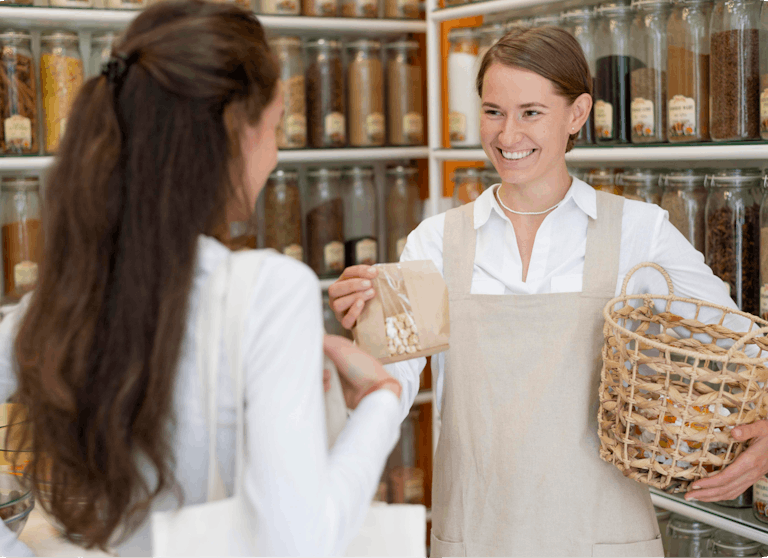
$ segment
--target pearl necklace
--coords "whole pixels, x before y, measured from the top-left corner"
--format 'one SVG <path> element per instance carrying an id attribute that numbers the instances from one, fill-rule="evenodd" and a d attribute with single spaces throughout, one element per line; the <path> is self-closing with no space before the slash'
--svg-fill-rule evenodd
<path id="1" fill-rule="evenodd" d="M 498 200 L 501 206 L 508 211 L 514 214 L 521 215 L 541 215 L 549 212 L 553 210 L 558 207 L 561 202 L 556 203 L 555 205 L 543 211 L 535 212 L 522 212 L 514 210 L 505 205 L 502 200 L 500 194 L 501 187 L 500 186 L 497 192 L 498 196 Z"/>

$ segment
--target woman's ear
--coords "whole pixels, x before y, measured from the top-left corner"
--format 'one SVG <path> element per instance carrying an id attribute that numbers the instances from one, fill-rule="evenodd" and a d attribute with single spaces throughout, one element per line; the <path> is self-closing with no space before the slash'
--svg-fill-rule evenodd
<path id="1" fill-rule="evenodd" d="M 589 93 L 582 93 L 571 105 L 571 124 L 570 128 L 578 130 L 586 123 L 591 111 L 593 102 L 592 97 Z"/>

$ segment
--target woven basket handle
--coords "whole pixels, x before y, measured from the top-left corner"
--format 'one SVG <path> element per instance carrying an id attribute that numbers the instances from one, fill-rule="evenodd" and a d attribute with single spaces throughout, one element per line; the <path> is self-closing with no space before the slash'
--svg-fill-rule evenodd
<path id="1" fill-rule="evenodd" d="M 629 281 L 633 274 L 640 269 L 646 267 L 650 267 L 659 271 L 665 279 L 668 287 L 669 295 L 674 295 L 674 290 L 672 281 L 667 272 L 658 264 L 651 262 L 644 262 L 637 265 L 630 270 L 625 277 L 622 287 L 621 295 L 622 297 L 626 296 L 626 292 Z"/>
<path id="2" fill-rule="evenodd" d="M 768 333 L 768 327 L 762 327 L 762 328 L 755 330 L 749 332 L 736 341 L 728 351 L 726 355 L 727 358 L 730 359 L 735 351 L 741 348 L 749 341 L 754 338 Z"/>

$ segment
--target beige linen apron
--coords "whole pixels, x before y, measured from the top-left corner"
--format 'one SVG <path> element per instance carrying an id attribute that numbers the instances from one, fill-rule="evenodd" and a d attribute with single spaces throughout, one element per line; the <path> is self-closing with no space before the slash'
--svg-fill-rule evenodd
<path id="1" fill-rule="evenodd" d="M 442 424 L 435 462 L 432 556 L 664 556 L 658 528 L 648 488 L 624 477 L 616 468 L 600 460 L 598 451 L 597 416 L 604 305 L 615 295 L 618 274 L 623 198 L 597 191 L 597 219 L 589 219 L 582 292 L 520 296 L 470 295 L 477 235 L 473 225 L 474 203 L 447 212 L 443 245 L 444 273 L 450 296 L 451 347 L 447 355 L 442 410 Z"/>

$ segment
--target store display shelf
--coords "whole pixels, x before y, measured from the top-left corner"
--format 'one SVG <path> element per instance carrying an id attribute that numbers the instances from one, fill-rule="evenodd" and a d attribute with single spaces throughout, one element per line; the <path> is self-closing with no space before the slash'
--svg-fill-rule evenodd
<path id="1" fill-rule="evenodd" d="M 432 402 L 433 396 L 432 390 L 423 390 L 419 391 L 414 401 L 414 406 L 426 404 Z"/>
<path id="2" fill-rule="evenodd" d="M 344 18 L 330 18 L 322 17 L 257 15 L 262 24 L 269 30 L 291 31 L 317 34 L 330 32 L 341 35 L 374 35 L 414 33 L 426 33 L 426 21 L 414 20 Z"/>
<path id="3" fill-rule="evenodd" d="M 320 149 L 290 150 L 280 151 L 278 157 L 279 163 L 318 163 L 352 161 L 375 161 L 405 159 L 426 159 L 429 154 L 429 149 L 425 145 L 415 147 L 397 147 L 363 148 Z"/>
<path id="4" fill-rule="evenodd" d="M 536 6 L 539 7 L 549 4 L 562 3 L 558 0 L 488 0 L 490 1 L 477 2 L 433 11 L 429 17 L 434 21 L 444 21 L 476 16 L 519 10 Z"/>
<path id="5" fill-rule="evenodd" d="M 762 523 L 755 518 L 751 508 L 730 508 L 711 503 L 697 502 L 686 502 L 682 495 L 671 495 L 652 488 L 651 493 L 651 498 L 655 506 L 677 513 L 744 537 L 763 543 L 768 545 L 768 525 Z"/>
<path id="6" fill-rule="evenodd" d="M 25 157 L 0 157 L 0 172 L 44 171 L 53 163 L 54 156 L 27 156 Z"/>

